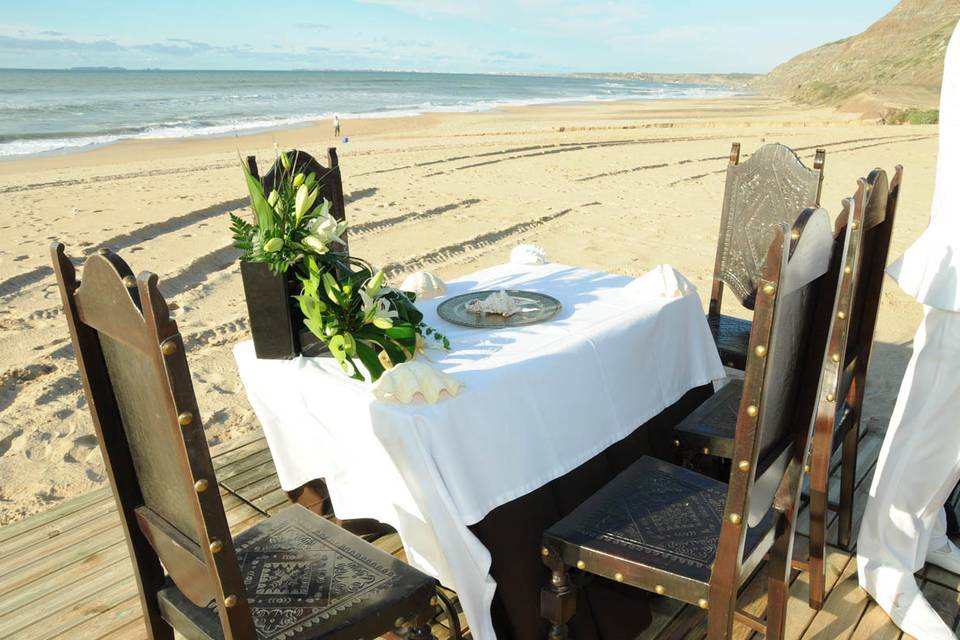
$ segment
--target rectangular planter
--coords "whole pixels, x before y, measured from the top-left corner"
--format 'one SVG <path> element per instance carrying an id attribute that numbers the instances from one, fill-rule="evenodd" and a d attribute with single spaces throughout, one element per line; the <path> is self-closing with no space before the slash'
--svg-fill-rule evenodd
<path id="1" fill-rule="evenodd" d="M 300 354 L 299 333 L 303 326 L 300 311 L 294 307 L 295 302 L 292 298 L 296 284 L 289 281 L 291 276 L 277 276 L 271 273 L 265 263 L 241 262 L 241 274 L 255 350 L 257 357 L 264 359 L 286 359 L 295 357 Z"/>

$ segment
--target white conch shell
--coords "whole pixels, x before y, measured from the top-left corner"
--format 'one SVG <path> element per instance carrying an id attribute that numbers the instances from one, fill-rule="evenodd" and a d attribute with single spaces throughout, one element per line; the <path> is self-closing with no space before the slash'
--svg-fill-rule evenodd
<path id="1" fill-rule="evenodd" d="M 522 244 L 516 246 L 511 252 L 510 257 L 510 261 L 515 264 L 532 265 L 542 265 L 546 263 L 546 256 L 545 251 L 541 246 L 530 244 Z"/>
<path id="2" fill-rule="evenodd" d="M 519 309 L 514 299 L 504 290 L 499 290 L 490 294 L 489 296 L 482 300 L 477 299 L 469 301 L 466 306 L 466 310 L 472 313 L 480 314 L 484 313 L 497 314 L 505 317 L 509 317 L 516 313 Z"/>
<path id="3" fill-rule="evenodd" d="M 429 272 L 415 272 L 406 277 L 399 289 L 415 293 L 418 300 L 424 300 L 433 298 L 442 295 L 446 292 L 447 286 L 441 279 Z"/>
<path id="4" fill-rule="evenodd" d="M 426 363 L 414 360 L 399 364 L 384 372 L 371 389 L 378 400 L 392 400 L 405 404 L 409 404 L 419 397 L 427 403 L 432 404 L 440 400 L 443 392 L 452 397 L 458 394 L 463 385 L 460 381 Z"/>

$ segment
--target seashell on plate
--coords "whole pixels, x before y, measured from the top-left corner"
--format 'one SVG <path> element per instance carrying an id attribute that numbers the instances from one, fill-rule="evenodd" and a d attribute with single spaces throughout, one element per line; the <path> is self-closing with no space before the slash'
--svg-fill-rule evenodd
<path id="1" fill-rule="evenodd" d="M 545 251 L 541 246 L 530 244 L 517 245 L 511 252 L 510 257 L 510 262 L 515 264 L 532 265 L 542 265 L 547 263 L 546 258 Z"/>
<path id="2" fill-rule="evenodd" d="M 448 398 L 457 395 L 463 386 L 462 382 L 432 366 L 423 362 L 413 360 L 399 364 L 384 372 L 371 389 L 377 399 L 384 401 L 391 400 L 407 405 L 419 399 L 429 404 L 437 403 L 445 393 Z"/>
<path id="3" fill-rule="evenodd" d="M 414 292 L 419 300 L 431 299 L 444 294 L 447 288 L 446 284 L 439 278 L 431 273 L 422 271 L 413 273 L 407 276 L 400 287 L 400 290 Z"/>

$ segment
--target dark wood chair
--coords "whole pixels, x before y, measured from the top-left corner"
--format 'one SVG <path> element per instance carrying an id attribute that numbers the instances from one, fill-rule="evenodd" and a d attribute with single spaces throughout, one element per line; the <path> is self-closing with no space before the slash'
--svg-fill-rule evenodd
<path id="1" fill-rule="evenodd" d="M 87 400 L 133 561 L 148 637 L 173 640 L 175 629 L 188 639 L 372 638 L 391 631 L 405 638 L 429 639 L 436 581 L 302 507 L 294 505 L 232 538 L 228 527 L 190 377 L 182 338 L 157 287 L 158 276 L 145 272 L 136 277 L 124 261 L 105 249 L 85 262 L 80 282 L 61 244 L 52 247 L 53 261 Z"/>
<path id="2" fill-rule="evenodd" d="M 897 165 L 892 181 L 888 182 L 886 173 L 878 169 L 859 181 L 856 195 L 845 202 L 843 213 L 836 223 L 839 231 L 849 224 L 851 231 L 851 247 L 841 276 L 830 339 L 830 358 L 825 364 L 823 385 L 825 390 L 820 399 L 809 461 L 810 537 L 810 605 L 816 609 L 822 607 L 825 597 L 825 567 L 827 515 L 829 510 L 838 512 L 838 545 L 848 550 L 851 546 L 858 446 L 866 380 L 893 225 L 897 209 L 903 168 Z M 835 451 L 842 447 L 839 503 L 828 502 L 830 460 Z"/>
<path id="3" fill-rule="evenodd" d="M 878 169 L 860 181 L 855 197 L 844 201 L 844 208 L 836 223 L 836 237 L 850 235 L 843 271 L 839 275 L 833 307 L 828 311 L 830 319 L 830 359 L 824 362 L 823 381 L 824 393 L 818 398 L 817 417 L 808 466 L 810 477 L 810 565 L 796 563 L 799 568 L 809 569 L 811 576 L 810 607 L 821 608 L 825 597 L 826 525 L 828 510 L 838 511 L 838 545 L 847 549 L 851 543 L 857 457 L 864 390 L 893 223 L 897 206 L 903 167 L 898 166 L 892 183 L 888 185 L 886 173 Z M 733 460 L 735 425 L 729 410 L 698 411 L 677 427 L 675 444 L 683 456 L 699 453 Z M 832 454 L 841 447 L 839 503 L 828 503 L 829 479 Z M 733 380 L 722 392 L 735 396 L 743 382 Z"/>
<path id="4" fill-rule="evenodd" d="M 708 637 L 714 640 L 731 637 L 735 619 L 775 640 L 783 637 L 790 566 L 803 469 L 827 335 L 816 319 L 831 280 L 836 280 L 838 250 L 826 211 L 807 209 L 796 222 L 804 232 L 795 240 L 786 224 L 776 227 L 757 286 L 759 292 L 750 340 L 750 352 L 742 392 L 735 398 L 721 390 L 693 413 L 719 405 L 737 415 L 734 470 L 727 485 L 683 467 L 645 456 L 543 534 L 542 557 L 552 573 L 551 584 L 542 591 L 541 610 L 551 625 L 550 638 L 566 637 L 566 626 L 576 609 L 576 595 L 569 567 L 686 602 L 707 610 Z M 736 599 L 739 589 L 770 552 L 767 621 L 736 610 Z"/>
<path id="5" fill-rule="evenodd" d="M 323 166 L 320 162 L 307 152 L 300 150 L 292 150 L 288 152 L 291 156 L 291 171 L 294 175 L 301 172 L 305 174 L 315 173 L 320 190 L 318 201 L 323 197 L 331 202 L 330 214 L 338 221 L 346 221 L 345 205 L 343 191 L 341 171 L 336 148 L 330 147 L 327 151 L 327 167 Z M 275 161 L 266 174 L 261 178 L 255 155 L 246 157 L 247 166 L 251 174 L 255 177 L 260 178 L 264 187 L 264 192 L 268 194 L 272 191 L 283 170 L 280 160 Z M 344 232 L 341 237 L 346 244 L 348 232 Z"/>
<path id="6" fill-rule="evenodd" d="M 792 149 L 780 144 L 768 144 L 760 148 L 744 163 L 740 164 L 740 143 L 733 143 L 730 154 L 708 316 L 708 321 L 723 363 L 741 371 L 745 367 L 751 322 L 721 313 L 724 286 L 729 287 L 744 308 L 753 311 L 764 260 L 775 228 L 784 222 L 791 228 L 799 213 L 808 207 L 819 208 L 826 152 L 821 149 L 816 152 L 813 169 L 807 168 Z"/>

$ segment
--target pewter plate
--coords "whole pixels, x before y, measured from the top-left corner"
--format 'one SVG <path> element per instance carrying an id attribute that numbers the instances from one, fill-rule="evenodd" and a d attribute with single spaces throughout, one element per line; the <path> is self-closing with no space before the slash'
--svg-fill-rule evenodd
<path id="1" fill-rule="evenodd" d="M 437 308 L 438 315 L 443 319 L 456 325 L 478 328 L 500 328 L 530 325 L 545 322 L 556 316 L 561 309 L 561 302 L 550 296 L 532 291 L 506 290 L 520 308 L 518 312 L 508 317 L 497 314 L 469 312 L 466 307 L 471 301 L 484 299 L 496 291 L 486 290 L 459 295 L 443 302 Z"/>

